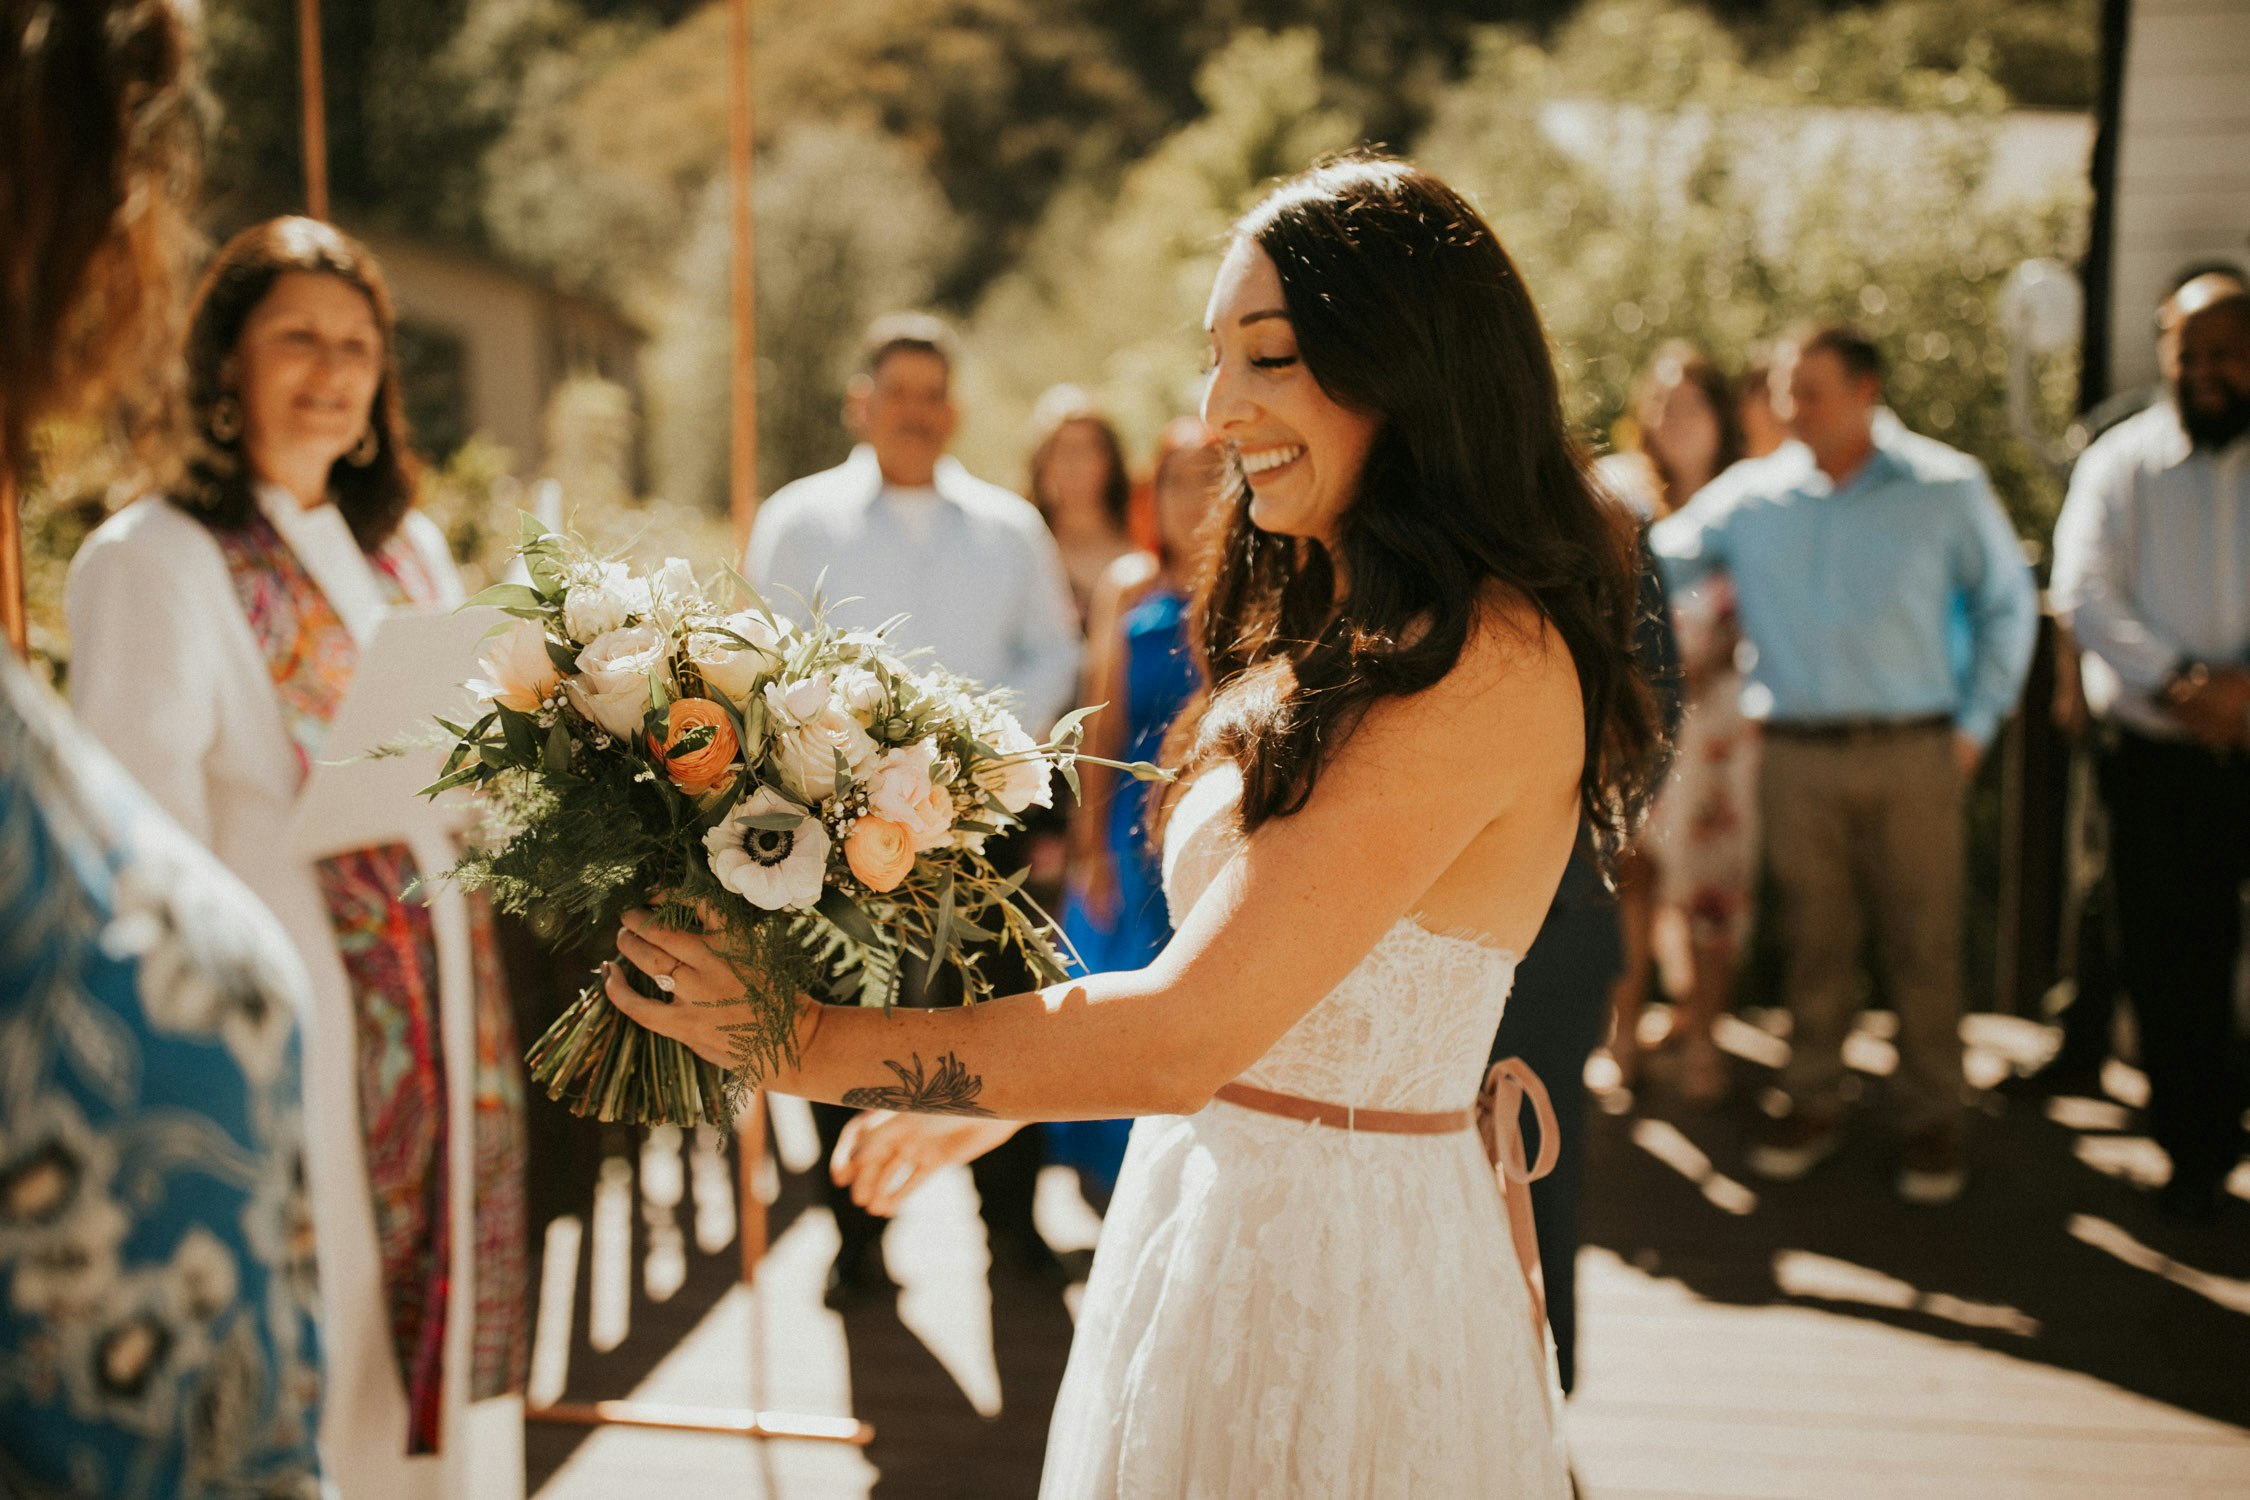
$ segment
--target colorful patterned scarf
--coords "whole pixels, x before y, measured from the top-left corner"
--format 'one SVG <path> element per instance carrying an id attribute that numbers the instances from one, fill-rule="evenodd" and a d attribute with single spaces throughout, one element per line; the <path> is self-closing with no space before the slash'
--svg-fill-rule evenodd
<path id="1" fill-rule="evenodd" d="M 410 1410 L 408 1453 L 439 1451 L 453 1227 L 448 1212 L 447 1094 L 436 941 L 429 907 L 401 896 L 420 872 L 404 843 L 348 852 L 319 862 L 317 872 L 354 1002 L 359 1097 L 382 1278 L 392 1335 Z M 526 1281 L 523 1109 L 514 1038 L 488 906 L 476 897 L 469 902 L 476 998 L 474 1248 L 475 1282 L 471 1401 L 520 1389 L 528 1350 L 522 1296 Z M 301 774 L 324 752 L 327 730 L 356 670 L 358 647 L 313 578 L 262 514 L 244 527 L 215 533 L 247 619 L 266 659 Z M 393 602 L 435 602 L 441 592 L 418 556 L 396 537 L 369 560 Z"/>

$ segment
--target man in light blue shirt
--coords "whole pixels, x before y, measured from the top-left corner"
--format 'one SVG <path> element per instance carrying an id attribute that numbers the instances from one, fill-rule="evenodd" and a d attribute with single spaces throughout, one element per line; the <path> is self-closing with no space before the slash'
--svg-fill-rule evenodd
<path id="1" fill-rule="evenodd" d="M 1845 1071 L 1840 1052 L 1856 1011 L 1855 971 L 1863 937 L 1872 923 L 1900 1029 L 1891 1092 L 1908 1139 L 1897 1189 L 1910 1202 L 1937 1204 L 1957 1198 L 1966 1182 L 1959 1026 L 1965 791 L 1981 756 L 2020 695 L 2036 634 L 2037 599 L 2018 541 L 1976 460 L 1906 429 L 1882 407 L 1882 364 L 1874 344 L 1849 327 L 1824 326 L 1784 346 L 1774 363 L 1775 404 L 1797 440 L 1765 458 L 1735 466 L 1652 532 L 1652 544 L 1675 591 L 1716 570 L 1732 578 L 1748 650 L 1744 709 L 1765 728 L 1761 801 L 1769 863 L 1780 898 L 1794 1049 L 1781 1081 L 1794 1106 L 1751 1150 L 1751 1168 L 1774 1181 L 1800 1178 L 1836 1149 Z"/>
<path id="2" fill-rule="evenodd" d="M 1072 705 L 1082 650 L 1075 611 L 1056 544 L 1035 507 L 1014 493 L 976 478 L 945 452 L 958 420 L 949 392 L 951 366 L 942 325 L 929 318 L 879 324 L 870 338 L 889 345 L 911 332 L 930 347 L 899 345 L 853 381 L 848 410 L 863 442 L 841 465 L 785 485 L 759 508 L 744 571 L 762 590 L 774 586 L 773 608 L 789 614 L 820 585 L 841 624 L 872 626 L 902 612 L 908 616 L 891 637 L 903 649 L 929 648 L 930 660 L 987 686 L 1012 689 L 1025 727 L 1037 736 Z"/>
<path id="3" fill-rule="evenodd" d="M 2243 937 L 2240 891 L 2250 872 L 2250 294 L 2233 278 L 2207 274 L 2184 283 L 2160 313 L 2159 355 L 2170 397 L 2112 428 L 2081 455 L 2055 532 L 2052 597 L 2083 649 L 2082 671 L 2088 705 L 2104 726 L 2097 770 L 2110 821 L 2110 869 L 2117 896 L 2121 978 L 2134 1004 L 2143 1062 L 2150 1079 L 2150 1130 L 2174 1164 L 2160 1202 L 2181 1217 L 2209 1221 L 2221 1207 L 2225 1180 L 2243 1150 L 2243 1084 L 2234 1067 L 2233 982 Z"/>
<path id="4" fill-rule="evenodd" d="M 1039 736 L 1070 706 L 1080 665 L 1081 638 L 1058 547 L 1032 504 L 1011 492 L 976 479 L 946 453 L 959 419 L 951 394 L 955 343 L 945 324 L 923 314 L 897 314 L 876 321 L 866 336 L 860 372 L 847 391 L 847 420 L 864 442 L 841 466 L 787 484 L 762 505 L 753 528 L 744 571 L 784 614 L 820 589 L 839 623 L 871 627 L 901 612 L 909 616 L 891 635 L 903 649 L 928 648 L 935 663 L 990 687 L 1014 690 L 1024 727 Z M 1026 1130 L 972 1164 L 995 1270 L 1056 1284 L 1060 1265 L 1034 1228 L 1032 1204 L 1041 1158 L 1039 1132 Z M 821 1174 L 843 1242 L 828 1279 L 828 1305 L 841 1308 L 892 1289 L 879 1252 L 882 1225 Z M 1032 989 L 1031 977 L 1012 953 L 987 952 L 983 967 L 1003 992 Z M 852 1110 L 815 1104 L 816 1123 L 830 1155 Z M 991 843 L 987 854 L 1004 870 L 1029 862 L 1028 844 L 1020 835 Z M 946 975 L 905 1003 L 953 1000 Z"/>

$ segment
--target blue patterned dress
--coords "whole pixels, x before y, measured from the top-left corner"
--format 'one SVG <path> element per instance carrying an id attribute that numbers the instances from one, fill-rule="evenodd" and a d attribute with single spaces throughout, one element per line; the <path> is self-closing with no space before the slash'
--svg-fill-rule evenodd
<path id="1" fill-rule="evenodd" d="M 13 659 L 0 659 L 0 1495 L 117 1499 L 316 1496 L 319 1377 L 313 1240 L 303 1172 L 296 1000 L 306 985 L 285 936 L 253 897 L 161 813 Z"/>
<path id="2" fill-rule="evenodd" d="M 1115 916 L 1100 922 L 1074 897 L 1065 903 L 1063 928 L 1089 974 L 1139 969 L 1161 952 L 1172 933 L 1149 823 L 1151 784 L 1120 776 L 1114 785 L 1108 811 L 1107 843 L 1114 862 L 1119 900 Z M 1126 657 L 1126 746 L 1122 759 L 1158 762 L 1168 729 L 1201 684 L 1188 632 L 1188 599 L 1178 592 L 1161 588 L 1144 597 L 1121 621 Z M 1092 1121 L 1046 1126 L 1050 1160 L 1079 1169 L 1103 1189 L 1114 1182 L 1130 1129 L 1130 1121 Z"/>

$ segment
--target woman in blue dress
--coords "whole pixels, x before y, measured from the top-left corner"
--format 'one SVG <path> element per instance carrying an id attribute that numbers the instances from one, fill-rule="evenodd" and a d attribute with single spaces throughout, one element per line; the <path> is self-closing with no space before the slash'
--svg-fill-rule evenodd
<path id="1" fill-rule="evenodd" d="M 1090 700 L 1110 705 L 1088 723 L 1087 749 L 1106 758 L 1160 762 L 1166 734 L 1180 711 L 1202 686 L 1188 634 L 1188 599 L 1202 524 L 1222 475 L 1218 449 L 1201 422 L 1183 418 L 1165 428 L 1154 480 L 1158 552 L 1127 554 L 1106 574 L 1090 620 L 1088 681 Z M 1062 924 L 1084 973 L 1140 969 L 1157 954 L 1172 935 L 1150 823 L 1151 785 L 1088 763 L 1080 769 L 1082 796 L 1070 823 L 1070 871 Z M 1121 1160 L 1131 1122 L 1120 1120 L 1047 1125 L 1049 1159 L 1076 1168 L 1091 1198 L 1105 1198 Z"/>

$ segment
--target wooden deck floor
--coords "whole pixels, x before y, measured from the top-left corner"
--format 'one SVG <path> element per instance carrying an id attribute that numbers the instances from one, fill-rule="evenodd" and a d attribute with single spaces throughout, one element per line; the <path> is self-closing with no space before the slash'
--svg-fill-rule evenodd
<path id="1" fill-rule="evenodd" d="M 2136 1181 L 2159 1169 L 2135 1119 L 2139 1079 L 2113 1066 L 2107 1098 L 1989 1107 L 1976 1138 L 1972 1192 L 1947 1210 L 1909 1210 L 1889 1195 L 1893 1144 L 1871 1118 L 1813 1179 L 1784 1189 L 1751 1183 L 1740 1162 L 1763 1070 L 1786 1044 L 1740 1021 L 1726 1039 L 1744 1059 L 1738 1102 L 1706 1113 L 1668 1104 L 1661 1073 L 1635 1109 L 1593 1118 L 1582 1290 L 1582 1382 L 1568 1420 L 1582 1491 L 1594 1500 L 1724 1497 L 2136 1500 L 2250 1495 L 2250 1206 L 2238 1201 L 2219 1230 L 2185 1231 L 2155 1217 Z M 723 1174 L 670 1150 L 644 1153 L 639 1192 L 618 1166 L 567 1271 L 573 1327 L 545 1329 L 549 1390 L 568 1346 L 567 1394 L 859 1414 L 878 1431 L 871 1449 L 626 1429 L 529 1428 L 532 1489 L 541 1499 L 964 1500 L 1031 1496 L 1076 1296 L 985 1285 L 983 1244 L 965 1172 L 930 1185 L 890 1233 L 890 1265 L 906 1288 L 893 1306 L 837 1317 L 817 1299 L 835 1231 L 800 1170 L 780 1175 L 773 1248 L 755 1292 L 733 1285 Z M 1090 1247 L 1097 1225 L 1065 1173 L 1042 1181 L 1041 1224 L 1058 1246 Z M 1972 1018 L 1977 1067 L 2036 1043 L 2022 1023 Z M 1879 1100 L 1888 1044 L 1871 1028 L 1853 1046 L 1870 1101 Z M 809 1167 L 807 1131 L 784 1110 L 776 1138 L 792 1166 Z M 2234 1183 L 2250 1199 L 2250 1167 Z"/>

